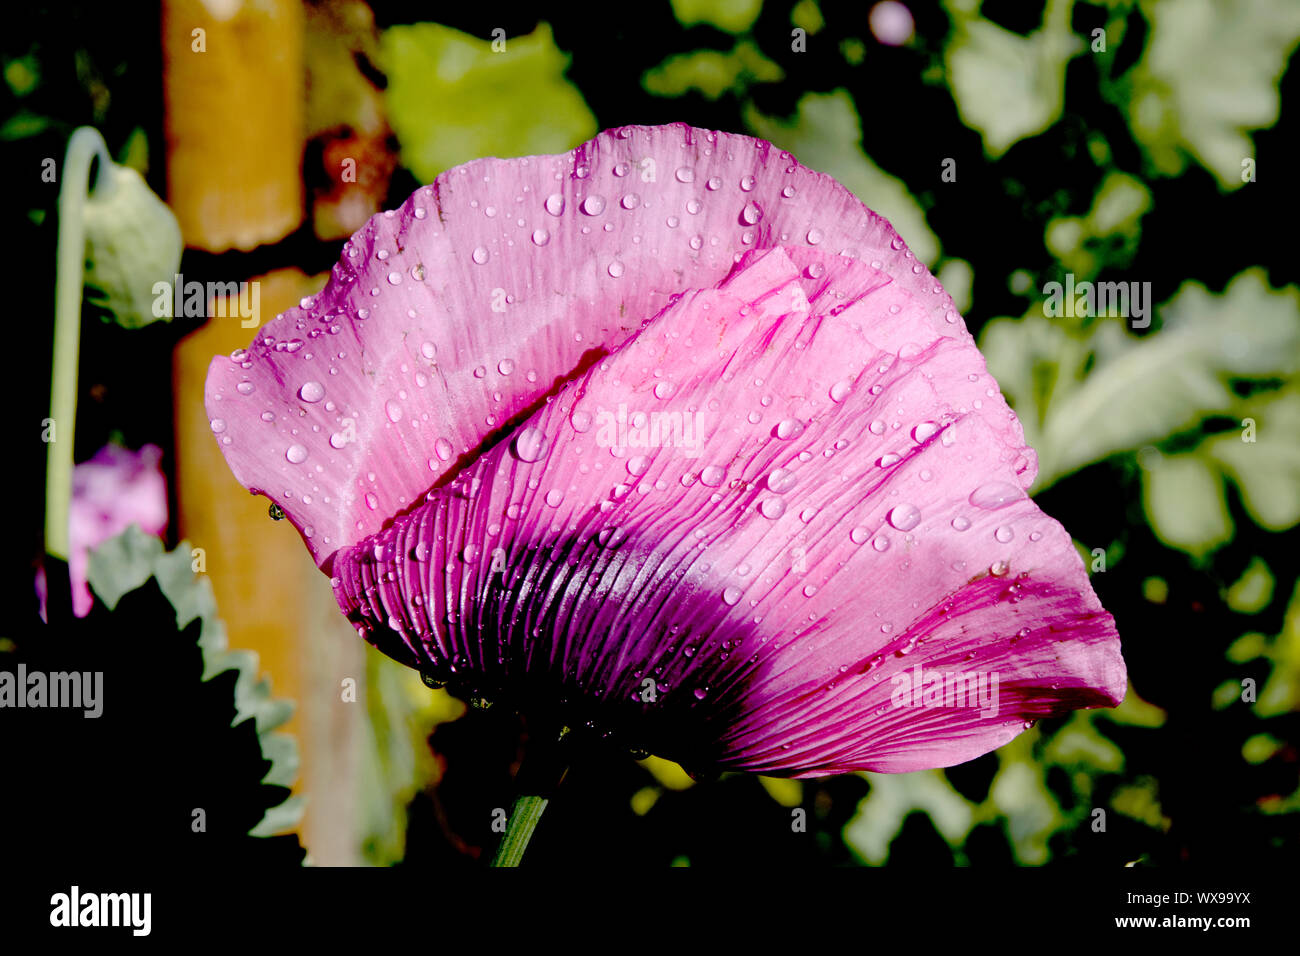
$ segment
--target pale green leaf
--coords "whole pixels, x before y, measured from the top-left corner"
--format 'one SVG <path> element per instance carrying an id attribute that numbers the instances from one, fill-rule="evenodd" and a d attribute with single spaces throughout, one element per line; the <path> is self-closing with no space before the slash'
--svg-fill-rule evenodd
<path id="1" fill-rule="evenodd" d="M 1130 82 L 1118 90 L 1128 110 L 1131 129 L 1157 171 L 1170 177 L 1183 173 L 1190 155 L 1215 175 L 1224 190 L 1242 186 L 1242 162 L 1256 154 L 1248 130 L 1272 127 L 1279 115 L 1278 83 L 1300 36 L 1300 5 L 1292 0 L 1148 0 L 1140 5 L 1150 24 L 1148 46 L 1133 71 Z"/>
<path id="2" fill-rule="evenodd" d="M 506 38 L 504 52 L 493 52 L 491 40 L 477 38 L 433 22 L 390 27 L 381 37 L 381 60 L 389 82 L 384 96 L 390 120 L 400 142 L 402 162 L 424 181 L 431 181 L 444 170 L 476 158 L 488 156 L 509 157 L 562 152 L 594 136 L 597 122 L 579 92 L 564 76 L 570 58 L 555 46 L 549 24 L 543 23 L 529 36 Z"/>
<path id="3" fill-rule="evenodd" d="M 978 15 L 978 0 L 945 0 L 954 27 L 944 51 L 951 89 L 963 123 L 982 133 L 986 154 L 996 159 L 1018 140 L 1041 133 L 1061 116 L 1066 65 L 1070 58 L 1087 49 L 1082 39 L 1071 31 L 1072 0 L 1048 0 L 1041 28 L 1025 38 Z"/>

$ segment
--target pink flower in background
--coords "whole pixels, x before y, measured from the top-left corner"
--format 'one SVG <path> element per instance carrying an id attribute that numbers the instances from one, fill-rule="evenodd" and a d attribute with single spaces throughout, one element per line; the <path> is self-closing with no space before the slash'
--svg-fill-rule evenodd
<path id="1" fill-rule="evenodd" d="M 903 771 L 961 763 L 1010 741 L 1037 717 L 1120 702 L 1127 682 L 1113 621 L 1098 602 L 1068 533 L 1027 498 L 1036 460 L 950 298 L 891 228 L 840 185 L 760 140 L 678 126 L 611 130 L 567 155 L 476 161 L 449 171 L 352 237 L 325 290 L 262 328 L 248 349 L 212 361 L 205 396 L 213 431 L 239 481 L 281 506 L 333 583 L 341 609 L 377 648 L 443 682 L 607 735 L 694 767 L 806 776 L 862 770 Z"/>
<path id="2" fill-rule="evenodd" d="M 73 612 L 78 618 L 89 614 L 93 601 L 87 581 L 87 563 L 90 552 L 135 524 L 148 534 L 161 535 L 165 532 L 168 518 L 166 480 L 160 469 L 161 449 L 151 444 L 135 451 L 114 444 L 107 444 L 90 459 L 75 465 L 69 523 L 70 554 L 68 563 L 72 589 Z M 38 571 L 37 584 L 42 612 L 45 617 L 46 585 L 43 569 Z"/>

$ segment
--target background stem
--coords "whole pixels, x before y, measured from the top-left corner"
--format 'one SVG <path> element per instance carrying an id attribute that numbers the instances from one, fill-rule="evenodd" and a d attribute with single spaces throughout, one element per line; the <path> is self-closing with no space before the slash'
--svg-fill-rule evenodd
<path id="1" fill-rule="evenodd" d="M 64 160 L 58 206 L 59 222 L 50 416 L 55 430 L 47 448 L 45 548 L 48 553 L 65 560 L 69 559 L 69 514 L 73 474 L 81 313 L 86 245 L 83 211 L 89 187 L 90 166 L 97 155 L 100 161 L 100 179 L 105 181 L 111 162 L 104 139 L 95 128 L 81 127 L 72 134 Z"/>

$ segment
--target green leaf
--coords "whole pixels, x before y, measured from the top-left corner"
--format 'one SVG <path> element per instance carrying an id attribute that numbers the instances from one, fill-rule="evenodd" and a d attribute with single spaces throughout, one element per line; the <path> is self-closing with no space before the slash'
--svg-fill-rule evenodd
<path id="1" fill-rule="evenodd" d="M 706 99 L 715 100 L 729 91 L 743 93 L 746 88 L 756 82 L 778 82 L 784 78 L 784 73 L 778 65 L 765 57 L 751 41 L 742 40 L 729 52 L 702 50 L 671 56 L 642 76 L 642 86 L 653 95 L 671 97 L 681 96 L 691 90 L 698 90 Z"/>
<path id="2" fill-rule="evenodd" d="M 549 25 L 542 22 L 530 36 L 507 38 L 505 52 L 493 53 L 492 43 L 431 22 L 391 27 L 381 36 L 380 57 L 389 82 L 385 94 L 386 108 L 399 141 L 403 163 L 421 179 L 429 183 L 443 170 L 482 156 L 510 157 L 563 152 L 595 135 L 597 122 L 577 89 L 563 77 L 570 58 L 555 47 Z"/>
<path id="3" fill-rule="evenodd" d="M 963 123 L 982 133 L 986 154 L 995 159 L 1020 139 L 1037 134 L 1051 126 L 1061 116 L 1066 65 L 1070 58 L 1088 48 L 1071 29 L 1072 0 L 1048 0 L 1041 29 L 1025 37 L 978 16 L 979 0 L 944 0 L 953 24 L 945 50 L 945 61 L 953 96 Z"/>
<path id="4" fill-rule="evenodd" d="M 683 28 L 702 23 L 708 23 L 730 33 L 742 33 L 751 27 L 761 11 L 762 0 L 670 0 L 674 15 Z"/>
<path id="5" fill-rule="evenodd" d="M 1300 388 L 1293 386 L 1274 393 L 1260 393 L 1239 406 L 1240 420 L 1255 424 L 1255 441 L 1244 440 L 1244 431 L 1231 430 L 1207 441 L 1204 446 L 1205 453 L 1228 473 L 1241 488 L 1244 504 L 1254 520 L 1262 527 L 1276 531 L 1288 529 L 1300 522 L 1300 418 Z"/>
<path id="6" fill-rule="evenodd" d="M 1224 500 L 1222 480 L 1216 469 L 1209 468 L 1204 457 L 1194 454 L 1165 456 L 1151 448 L 1139 456 L 1143 480 L 1143 504 L 1152 529 L 1164 543 L 1199 557 L 1230 540 L 1233 532 L 1233 524 Z"/>
<path id="7" fill-rule="evenodd" d="M 1239 579 L 1226 591 L 1226 601 L 1229 607 L 1238 613 L 1257 613 L 1267 607 L 1272 598 L 1275 581 L 1266 562 L 1256 556 Z"/>
<path id="8" fill-rule="evenodd" d="M 1085 328 L 1067 328 L 1064 320 L 1043 318 L 1040 307 L 1019 320 L 998 319 L 988 324 L 980 339 L 990 369 L 1025 424 L 1026 436 L 1039 456 L 1038 490 L 1077 469 L 1120 452 L 1131 451 L 1199 424 L 1208 415 L 1236 413 L 1241 403 L 1229 386 L 1233 378 L 1275 379 L 1293 374 L 1300 362 L 1300 294 L 1295 287 L 1272 291 L 1259 268 L 1235 276 L 1222 295 L 1211 294 L 1200 283 L 1188 282 L 1157 311 L 1164 323 L 1159 332 L 1140 337 L 1130 333 L 1120 318 L 1098 318 Z M 1266 452 L 1284 472 L 1291 462 L 1286 451 L 1277 445 Z M 1281 407 L 1274 435 L 1284 437 L 1290 406 Z M 1226 456 L 1225 465 L 1237 468 L 1237 452 L 1217 445 L 1214 454 Z"/>
<path id="9" fill-rule="evenodd" d="M 863 773 L 859 775 L 871 782 L 871 792 L 859 803 L 856 813 L 844 828 L 844 842 L 869 865 L 882 865 L 888 860 L 890 844 L 899 833 L 907 816 L 916 809 L 925 812 L 936 829 L 950 845 L 961 845 L 975 822 L 974 806 L 959 793 L 938 769 L 904 774 Z"/>
<path id="10" fill-rule="evenodd" d="M 1221 188 L 1231 190 L 1242 186 L 1243 160 L 1254 157 L 1255 151 L 1247 130 L 1271 127 L 1279 116 L 1278 84 L 1300 36 L 1300 6 L 1292 0 L 1145 0 L 1140 5 L 1150 24 L 1148 45 L 1127 83 L 1116 85 L 1111 95 L 1117 106 L 1127 109 L 1132 133 L 1145 150 L 1152 167 L 1165 176 L 1181 175 L 1191 155 L 1217 178 Z"/>
<path id="11" fill-rule="evenodd" d="M 171 320 L 171 283 L 175 280 L 183 247 L 179 225 L 168 206 L 152 192 L 136 169 L 114 164 L 99 173 L 96 187 L 87 198 L 84 210 L 87 252 L 86 288 L 88 302 L 109 314 L 118 325 L 137 329 L 161 319 Z M 160 315 L 153 305 L 159 298 L 154 286 L 165 282 L 167 309 Z"/>
<path id="12" fill-rule="evenodd" d="M 940 252 L 939 240 L 927 225 L 924 213 L 903 182 L 876 166 L 863 151 L 861 123 L 852 98 L 846 90 L 838 89 L 828 94 L 808 93 L 799 100 L 794 118 L 788 121 L 762 115 L 752 103 L 745 106 L 745 123 L 754 134 L 790 152 L 810 168 L 830 175 L 851 191 L 871 209 L 888 219 L 920 261 L 934 265 Z"/>
<path id="13" fill-rule="evenodd" d="M 258 680 L 258 656 L 250 650 L 227 650 L 225 628 L 216 616 L 216 605 L 209 579 L 192 571 L 190 545 L 183 541 L 171 552 L 165 551 L 162 542 L 134 525 L 89 553 L 86 576 L 91 589 L 111 611 L 124 596 L 140 588 L 153 576 L 175 612 L 178 629 L 197 619 L 202 623 L 198 642 L 203 658 L 202 681 L 210 681 L 228 671 L 235 671 L 233 728 L 252 718 L 264 758 L 272 764 L 262 782 L 288 788 L 297 775 L 299 760 L 296 739 L 283 733 L 270 733 L 291 718 L 294 708 L 292 701 L 272 698 L 269 680 Z M 260 837 L 280 832 L 296 824 L 301 815 L 302 801 L 290 800 L 270 809 L 252 833 Z"/>

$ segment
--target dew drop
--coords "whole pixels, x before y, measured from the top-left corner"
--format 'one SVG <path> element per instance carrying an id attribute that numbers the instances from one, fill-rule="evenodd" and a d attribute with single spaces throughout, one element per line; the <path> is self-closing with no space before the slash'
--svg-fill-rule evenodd
<path id="1" fill-rule="evenodd" d="M 529 427 L 522 430 L 516 437 L 513 443 L 513 447 L 516 457 L 525 462 L 536 462 L 546 455 L 549 448 L 549 440 L 539 428 Z"/>
<path id="2" fill-rule="evenodd" d="M 767 477 L 766 482 L 768 489 L 777 494 L 783 494 L 793 488 L 796 483 L 796 476 L 792 471 L 782 468 L 775 468 Z"/>
<path id="3" fill-rule="evenodd" d="M 306 460 L 308 453 L 306 447 L 300 444 L 292 444 L 286 451 L 286 458 L 290 463 L 299 464 Z"/>
<path id="4" fill-rule="evenodd" d="M 973 506 L 986 510 L 996 510 L 1006 506 L 1024 497 L 1024 491 L 1017 486 L 1007 482 L 992 482 L 981 486 L 974 490 L 969 497 L 969 501 Z"/>
<path id="5" fill-rule="evenodd" d="M 479 246 L 474 249 L 471 255 L 472 260 L 477 264 L 485 264 L 489 258 L 489 252 L 485 247 Z"/>
<path id="6" fill-rule="evenodd" d="M 994 533 L 995 540 L 1001 543 L 1009 543 L 1014 537 L 1014 532 L 1012 528 L 1004 525 L 997 528 Z"/>
<path id="7" fill-rule="evenodd" d="M 843 402 L 852 391 L 852 386 L 850 382 L 846 381 L 839 381 L 831 386 L 829 394 L 832 401 L 839 403 Z"/>
<path id="8" fill-rule="evenodd" d="M 720 486 L 725 478 L 725 472 L 723 468 L 715 465 L 711 465 L 705 467 L 700 474 L 700 482 L 707 487 L 716 487 Z"/>
<path id="9" fill-rule="evenodd" d="M 435 452 L 438 458 L 442 461 L 448 461 L 452 456 L 453 449 L 450 441 L 445 438 L 438 438 L 435 443 Z"/>
<path id="10" fill-rule="evenodd" d="M 890 525 L 900 531 L 908 531 L 916 527 L 921 522 L 921 514 L 915 506 L 910 504 L 902 504 L 891 509 L 887 516 L 887 520 Z"/>
<path id="11" fill-rule="evenodd" d="M 581 204 L 581 208 L 584 213 L 589 216 L 596 216 L 602 213 L 605 207 L 605 199 L 597 194 L 593 194 L 586 197 Z"/>
<path id="12" fill-rule="evenodd" d="M 951 525 L 956 531 L 961 532 L 967 530 L 971 527 L 971 522 L 963 516 L 957 516 L 952 519 Z"/>
<path id="13" fill-rule="evenodd" d="M 322 400 L 325 393 L 325 389 L 319 382 L 313 381 L 308 381 L 301 386 L 298 393 L 301 400 L 308 403 L 316 403 Z"/>
<path id="14" fill-rule="evenodd" d="M 722 601 L 729 606 L 735 606 L 740 600 L 743 593 L 740 588 L 731 586 L 724 589 L 722 593 Z"/>
<path id="15" fill-rule="evenodd" d="M 779 498 L 769 498 L 760 503 L 759 510 L 764 517 L 771 519 L 775 519 L 779 518 L 784 514 L 786 506 L 783 500 Z"/>
<path id="16" fill-rule="evenodd" d="M 800 436 L 805 431 L 805 425 L 800 421 L 796 419 L 785 419 L 776 426 L 776 437 L 782 440 L 791 440 Z"/>

